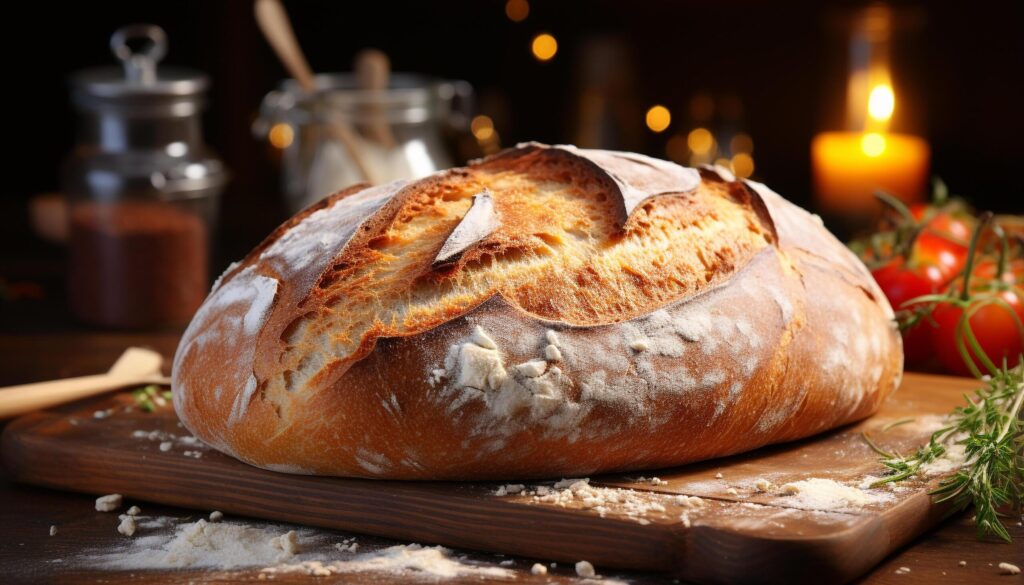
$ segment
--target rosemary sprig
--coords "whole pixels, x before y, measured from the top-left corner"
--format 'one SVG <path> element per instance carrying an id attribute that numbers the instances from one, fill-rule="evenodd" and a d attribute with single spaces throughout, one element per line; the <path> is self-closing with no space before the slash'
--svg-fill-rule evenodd
<path id="1" fill-rule="evenodd" d="M 171 398 L 171 393 L 169 390 L 161 391 L 158 385 L 148 385 L 137 389 L 132 393 L 136 403 L 140 409 L 146 412 L 151 412 L 155 411 L 157 407 L 163 407 L 167 405 Z"/>
<path id="2" fill-rule="evenodd" d="M 1021 420 L 1024 409 L 1024 365 L 1010 369 L 1005 366 L 984 380 L 985 385 L 977 391 L 974 397 L 964 396 L 966 405 L 956 408 L 949 420 L 949 424 L 933 434 L 928 443 L 909 456 L 883 451 L 865 435 L 865 441 L 884 458 L 880 461 L 889 473 L 871 486 L 875 487 L 911 478 L 920 474 L 924 466 L 942 457 L 951 445 L 962 445 L 964 449 L 964 464 L 956 474 L 942 480 L 932 494 L 938 502 L 951 501 L 955 510 L 974 504 L 979 538 L 992 535 L 1010 543 L 1011 538 L 1001 519 L 1003 509 L 1008 508 L 1019 514 L 1024 506 L 1024 425 Z"/>

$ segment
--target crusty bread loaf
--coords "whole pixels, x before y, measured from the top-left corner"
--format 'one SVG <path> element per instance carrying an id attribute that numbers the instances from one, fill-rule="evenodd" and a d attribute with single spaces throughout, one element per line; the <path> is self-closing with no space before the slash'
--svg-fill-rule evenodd
<path id="1" fill-rule="evenodd" d="M 724 171 L 692 169 L 634 154 L 525 144 L 472 164 L 420 180 L 344 190 L 293 217 L 220 279 L 181 340 L 173 370 L 174 405 L 188 430 L 215 447 L 253 465 L 285 472 L 400 479 L 501 479 L 554 477 L 665 467 L 805 437 L 868 416 L 899 384 L 903 356 L 891 309 L 864 266 L 822 226 L 821 221 L 756 182 L 734 180 Z"/>

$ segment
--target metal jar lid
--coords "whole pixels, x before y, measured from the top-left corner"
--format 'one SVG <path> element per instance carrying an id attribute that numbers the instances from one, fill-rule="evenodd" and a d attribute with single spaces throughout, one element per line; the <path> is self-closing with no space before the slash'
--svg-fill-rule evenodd
<path id="1" fill-rule="evenodd" d="M 74 74 L 71 78 L 73 103 L 80 109 L 87 110 L 113 111 L 129 115 L 166 116 L 188 116 L 196 114 L 201 109 L 205 92 L 209 85 L 209 78 L 198 70 L 170 67 L 157 68 L 157 64 L 167 52 L 167 37 L 163 29 L 155 25 L 135 24 L 120 28 L 111 37 L 110 44 L 112 52 L 123 63 L 121 68 L 114 66 L 89 69 Z M 139 49 L 134 49 L 128 44 L 134 40 Z"/>

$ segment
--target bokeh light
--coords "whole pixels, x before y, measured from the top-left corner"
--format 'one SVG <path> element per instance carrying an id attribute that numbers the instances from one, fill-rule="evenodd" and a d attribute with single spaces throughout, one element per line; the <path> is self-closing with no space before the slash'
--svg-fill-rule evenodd
<path id="1" fill-rule="evenodd" d="M 689 133 L 687 137 L 687 143 L 691 152 L 697 155 L 707 155 L 712 149 L 714 145 L 714 138 L 710 131 L 704 128 L 696 128 Z"/>
<path id="2" fill-rule="evenodd" d="M 730 153 L 735 154 L 743 153 L 746 154 L 752 154 L 753 150 L 753 140 L 748 134 L 742 133 L 737 133 L 730 141 Z"/>
<path id="3" fill-rule="evenodd" d="M 529 14 L 530 8 L 529 4 L 527 0 L 508 0 L 505 5 L 505 14 L 512 22 L 521 22 L 527 18 Z"/>
<path id="4" fill-rule="evenodd" d="M 665 106 L 659 105 L 655 105 L 648 110 L 646 114 L 646 124 L 648 128 L 654 132 L 658 133 L 662 132 L 668 128 L 671 122 L 671 113 Z"/>
<path id="5" fill-rule="evenodd" d="M 291 145 L 294 139 L 294 132 L 291 126 L 285 123 L 277 123 L 272 126 L 268 134 L 268 139 L 272 146 L 279 149 L 284 149 Z"/>
<path id="6" fill-rule="evenodd" d="M 548 61 L 556 55 L 558 48 L 557 40 L 551 34 L 543 33 L 534 37 L 531 45 L 531 49 L 534 57 L 540 61 Z"/>
<path id="7" fill-rule="evenodd" d="M 676 162 L 683 163 L 687 161 L 689 154 L 689 148 L 687 144 L 687 139 L 686 135 L 680 134 L 675 134 L 666 142 L 666 155 L 668 159 Z"/>
<path id="8" fill-rule="evenodd" d="M 486 141 L 493 137 L 495 132 L 492 118 L 485 115 L 478 115 L 472 119 L 470 127 L 474 137 L 481 141 Z"/>
<path id="9" fill-rule="evenodd" d="M 749 154 L 743 153 L 739 153 L 734 155 L 731 161 L 732 170 L 737 178 L 747 178 L 752 175 L 755 167 L 753 159 Z"/>

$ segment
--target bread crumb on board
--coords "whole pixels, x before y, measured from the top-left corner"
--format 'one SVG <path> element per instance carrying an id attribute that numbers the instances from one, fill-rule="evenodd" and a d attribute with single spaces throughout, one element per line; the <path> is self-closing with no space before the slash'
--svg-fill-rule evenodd
<path id="1" fill-rule="evenodd" d="M 1020 574 L 1021 570 L 1018 566 L 1010 563 L 1004 562 L 1000 562 L 998 566 L 1000 570 L 1001 574 L 1008 575 L 1016 575 Z"/>
<path id="2" fill-rule="evenodd" d="M 49 528 L 49 536 L 54 536 L 58 533 L 58 529 L 56 525 L 51 525 Z"/>
<path id="3" fill-rule="evenodd" d="M 531 574 L 536 575 L 544 575 L 548 574 L 548 568 L 543 565 L 539 563 L 535 563 L 531 568 Z"/>
<path id="4" fill-rule="evenodd" d="M 667 480 L 663 480 L 658 477 L 653 477 L 649 478 L 643 476 L 636 478 L 635 482 L 642 483 L 648 483 L 653 486 L 663 486 L 669 483 Z"/>
<path id="5" fill-rule="evenodd" d="M 550 361 L 562 361 L 562 356 L 561 352 L 557 346 L 553 345 L 548 345 L 545 349 L 545 358 Z"/>
<path id="6" fill-rule="evenodd" d="M 902 566 L 904 567 L 899 567 L 895 572 L 895 574 L 900 575 L 908 574 L 912 570 L 908 567 Z"/>
<path id="7" fill-rule="evenodd" d="M 136 505 L 132 505 L 126 512 L 127 515 L 132 516 L 137 516 L 141 514 L 141 508 Z"/>
<path id="8" fill-rule="evenodd" d="M 122 504 L 122 495 L 118 494 L 108 494 L 100 497 L 96 499 L 95 506 L 96 511 L 105 512 L 110 512 L 119 508 Z"/>
<path id="9" fill-rule="evenodd" d="M 273 547 L 281 550 L 289 555 L 296 555 L 299 551 L 299 547 L 297 539 L 297 534 L 293 529 L 284 534 L 273 538 L 270 543 Z"/>
<path id="10" fill-rule="evenodd" d="M 968 564 L 967 563 L 965 560 L 961 560 L 960 562 L 959 560 L 958 566 L 963 567 L 964 567 Z"/>
<path id="11" fill-rule="evenodd" d="M 583 577 L 594 577 L 596 574 L 595 570 L 593 566 L 590 562 L 584 560 L 576 563 L 575 566 L 575 570 L 577 575 Z"/>
<path id="12" fill-rule="evenodd" d="M 223 519 L 223 513 L 219 511 L 212 511 L 209 515 L 209 522 L 217 522 Z"/>
<path id="13" fill-rule="evenodd" d="M 508 484 L 500 486 L 496 491 L 494 495 L 499 496 L 512 495 L 517 494 L 521 492 L 525 489 L 525 485 L 521 484 Z"/>
<path id="14" fill-rule="evenodd" d="M 137 529 L 136 521 L 134 517 L 126 514 L 120 516 L 120 523 L 117 527 L 117 532 L 123 535 L 130 537 L 134 535 Z"/>

